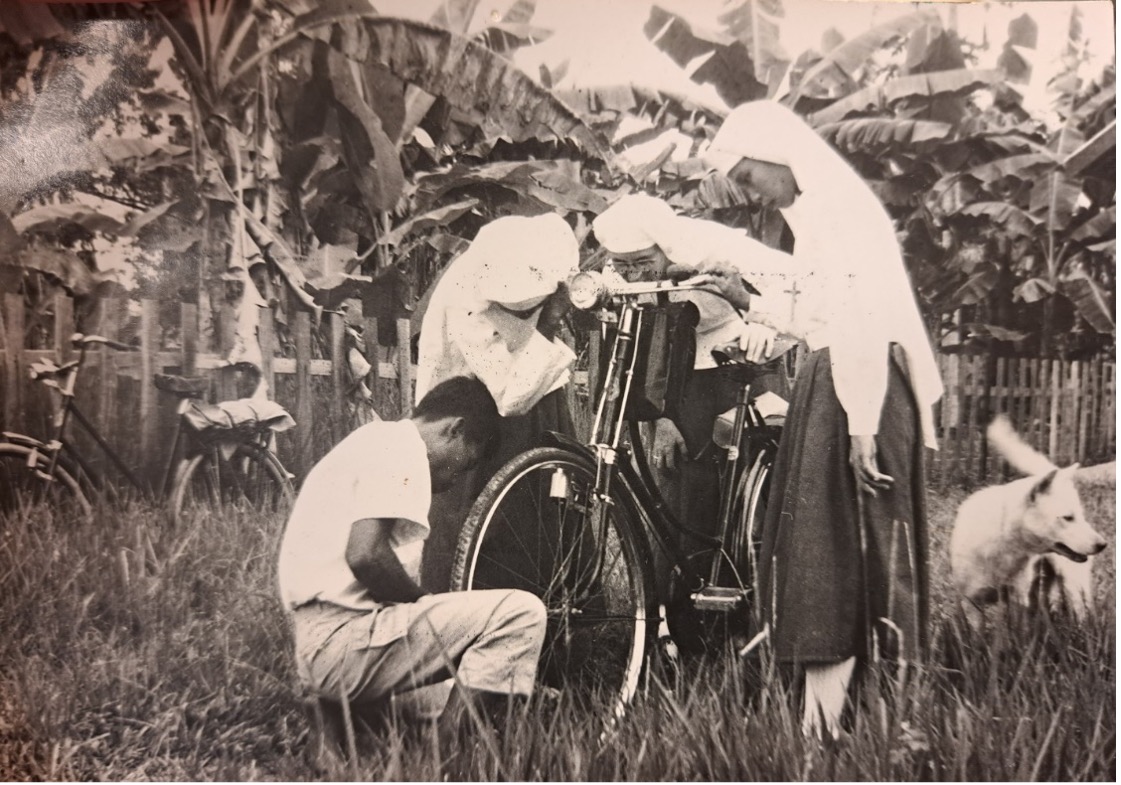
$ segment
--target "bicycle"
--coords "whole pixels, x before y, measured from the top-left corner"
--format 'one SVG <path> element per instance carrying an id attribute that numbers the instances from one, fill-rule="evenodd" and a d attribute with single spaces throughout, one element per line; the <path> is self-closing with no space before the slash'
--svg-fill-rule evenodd
<path id="1" fill-rule="evenodd" d="M 179 423 L 166 469 L 158 489 L 138 478 L 76 403 L 76 384 L 90 348 L 96 345 L 123 352 L 137 348 L 104 337 L 76 334 L 70 338 L 78 357 L 60 365 L 45 359 L 31 365 L 31 377 L 56 392 L 59 402 L 54 413 L 51 437 L 45 441 L 17 432 L 0 433 L 0 513 L 26 512 L 34 505 L 45 503 L 86 517 L 93 512 L 93 499 L 103 498 L 112 488 L 68 437 L 71 421 L 79 424 L 130 487 L 150 501 L 167 500 L 174 525 L 188 520 L 199 506 L 247 505 L 265 514 L 282 514 L 295 498 L 292 477 L 268 447 L 272 433 L 295 424 L 284 408 L 272 402 L 231 401 L 212 405 L 202 402 L 210 385 L 207 379 L 158 374 L 152 379 L 156 387 L 178 398 Z"/>
<path id="2" fill-rule="evenodd" d="M 542 597 L 548 611 L 548 630 L 538 672 L 541 684 L 571 692 L 588 701 L 604 701 L 610 717 L 620 717 L 636 691 L 654 639 L 665 636 L 666 581 L 655 581 L 654 549 L 666 554 L 675 584 L 685 590 L 690 612 L 700 621 L 712 616 L 735 617 L 742 627 L 756 604 L 760 531 L 782 423 L 779 417 L 764 418 L 748 385 L 744 382 L 731 415 L 718 418 L 713 437 L 723 451 L 718 536 L 694 531 L 675 518 L 659 494 L 638 433 L 637 376 L 659 353 L 652 336 L 665 329 L 656 316 L 672 306 L 666 294 L 702 289 L 708 278 L 636 283 L 613 282 L 598 273 L 580 273 L 570 284 L 570 296 L 577 309 L 592 312 L 615 332 L 596 402 L 594 422 L 588 446 L 562 434 L 547 433 L 544 444 L 512 458 L 487 484 L 471 510 L 461 532 L 451 578 L 452 589 L 521 588 Z M 727 347 L 716 359 L 743 380 L 759 368 L 743 361 L 738 347 Z M 691 554 L 678 542 L 682 535 L 701 549 Z M 691 353 L 693 332 L 687 331 Z"/>

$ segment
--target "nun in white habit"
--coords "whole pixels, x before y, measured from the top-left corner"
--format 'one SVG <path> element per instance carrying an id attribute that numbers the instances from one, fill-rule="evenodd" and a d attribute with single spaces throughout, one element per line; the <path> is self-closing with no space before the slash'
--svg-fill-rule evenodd
<path id="1" fill-rule="evenodd" d="M 578 242 L 568 224 L 557 214 L 530 217 L 510 216 L 499 218 L 482 227 L 467 250 L 453 260 L 436 285 L 420 327 L 416 389 L 417 401 L 439 382 L 457 375 L 478 377 L 490 391 L 503 418 L 497 452 L 452 489 L 434 497 L 430 517 L 431 528 L 422 563 L 422 585 L 431 591 L 447 591 L 450 566 L 459 532 L 470 506 L 492 474 L 514 455 L 533 446 L 534 437 L 548 429 L 573 435 L 574 429 L 564 390 L 576 355 L 555 333 L 568 306 L 566 281 L 579 270 Z"/>
<path id="2" fill-rule="evenodd" d="M 924 446 L 936 447 L 931 408 L 943 391 L 936 364 L 905 269 L 892 222 L 873 192 L 848 163 L 792 111 L 771 101 L 745 103 L 730 113 L 713 140 L 706 160 L 760 203 L 779 209 L 794 235 L 794 256 L 805 273 L 793 315 L 794 331 L 806 340 L 811 353 L 800 369 L 774 473 L 764 532 L 761 573 L 771 645 L 779 661 L 806 667 L 803 729 L 807 734 L 838 733 L 855 665 L 877 654 L 903 663 L 917 659 L 925 649 L 927 608 Z"/>

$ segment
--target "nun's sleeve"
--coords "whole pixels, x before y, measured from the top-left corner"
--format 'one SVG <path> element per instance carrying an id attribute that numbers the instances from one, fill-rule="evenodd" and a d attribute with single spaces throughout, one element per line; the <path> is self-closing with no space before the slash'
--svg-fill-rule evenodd
<path id="1" fill-rule="evenodd" d="M 885 324 L 885 309 L 891 304 L 884 302 L 882 282 L 875 279 L 874 270 L 855 261 L 849 272 L 833 276 L 828 295 L 830 302 L 828 306 L 831 316 L 827 327 L 833 385 L 837 398 L 846 413 L 849 435 L 874 435 L 878 433 L 881 413 L 888 386 L 889 370 L 889 334 Z M 910 292 L 900 292 L 898 296 L 909 296 Z"/>
<path id="2" fill-rule="evenodd" d="M 547 394 L 567 383 L 575 356 L 572 350 L 561 341 L 547 339 L 529 323 L 521 336 L 502 335 L 496 325 L 481 314 L 455 308 L 448 313 L 448 334 L 455 341 L 472 373 L 485 384 L 495 401 L 500 416 L 515 416 L 525 414 Z"/>

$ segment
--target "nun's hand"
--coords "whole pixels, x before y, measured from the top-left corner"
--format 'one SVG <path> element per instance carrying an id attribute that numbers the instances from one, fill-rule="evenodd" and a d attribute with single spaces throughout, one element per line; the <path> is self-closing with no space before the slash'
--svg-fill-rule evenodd
<path id="1" fill-rule="evenodd" d="M 892 488 L 894 480 L 891 476 L 881 473 L 878 468 L 876 443 L 874 435 L 850 435 L 850 453 L 849 460 L 859 492 L 868 493 L 873 496 L 877 495 L 878 490 L 887 491 Z"/>
<path id="2" fill-rule="evenodd" d="M 741 273 L 734 267 L 726 263 L 714 262 L 702 262 L 695 267 L 697 273 L 709 275 L 712 279 L 711 286 L 717 291 L 733 306 L 742 310 L 748 310 L 750 303 L 750 294 L 746 288 Z"/>
<path id="3" fill-rule="evenodd" d="M 753 363 L 762 363 L 770 358 L 774 348 L 775 338 L 777 334 L 776 330 L 763 324 L 755 322 L 746 322 L 739 338 L 739 348 L 744 352 L 746 361 Z"/>
<path id="4" fill-rule="evenodd" d="M 686 452 L 686 446 L 683 438 L 677 426 L 669 418 L 663 418 L 656 421 L 654 432 L 654 441 L 651 459 L 655 470 L 659 472 L 673 471 L 677 469 L 679 456 L 684 456 Z"/>

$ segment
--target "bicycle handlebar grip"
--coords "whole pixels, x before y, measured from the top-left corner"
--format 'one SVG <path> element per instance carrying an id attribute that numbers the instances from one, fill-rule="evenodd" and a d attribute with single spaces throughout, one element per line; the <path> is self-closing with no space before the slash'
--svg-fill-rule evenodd
<path id="1" fill-rule="evenodd" d="M 102 344 L 112 349 L 119 351 L 137 351 L 140 349 L 134 346 L 96 335 L 86 335 L 79 333 L 74 333 L 71 337 L 72 344 L 76 346 L 87 346 L 93 344 Z"/>

